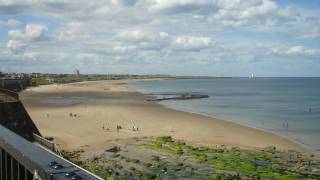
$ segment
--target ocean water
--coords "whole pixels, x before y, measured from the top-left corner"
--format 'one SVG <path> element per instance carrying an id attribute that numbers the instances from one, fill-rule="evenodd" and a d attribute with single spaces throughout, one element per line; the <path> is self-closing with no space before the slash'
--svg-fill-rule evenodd
<path id="1" fill-rule="evenodd" d="M 145 81 L 136 82 L 128 85 L 145 93 L 199 93 L 211 96 L 205 99 L 183 100 L 169 100 L 159 102 L 167 107 L 178 110 L 192 112 L 220 118 L 247 126 L 261 129 L 272 132 L 295 141 L 320 154 L 320 78 L 257 78 L 253 79 L 245 78 L 232 78 L 228 79 L 197 79 Z"/>

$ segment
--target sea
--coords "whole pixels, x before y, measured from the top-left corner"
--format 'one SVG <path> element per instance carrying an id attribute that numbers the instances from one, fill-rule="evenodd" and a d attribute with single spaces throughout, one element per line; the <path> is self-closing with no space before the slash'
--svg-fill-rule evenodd
<path id="1" fill-rule="evenodd" d="M 315 153 L 320 153 L 320 78 L 308 78 L 302 77 L 300 78 L 227 78 L 205 79 L 183 79 L 142 81 L 131 83 L 129 86 L 147 94 L 196 93 L 209 95 L 210 98 L 186 100 L 170 100 L 160 101 L 159 103 L 169 108 L 182 111 L 191 112 L 222 119 L 243 125 L 271 132 L 294 141 L 304 146 Z"/>

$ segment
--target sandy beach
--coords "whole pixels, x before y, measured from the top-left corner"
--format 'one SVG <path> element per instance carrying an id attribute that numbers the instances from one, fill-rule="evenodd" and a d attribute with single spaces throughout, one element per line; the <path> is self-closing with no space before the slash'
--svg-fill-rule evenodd
<path id="1" fill-rule="evenodd" d="M 56 143 L 58 143 L 62 149 L 83 149 L 88 152 L 99 151 L 114 145 L 120 140 L 124 140 L 136 137 L 163 136 L 171 136 L 175 139 L 183 140 L 191 144 L 198 146 L 214 146 L 218 145 L 237 146 L 245 148 L 263 148 L 267 146 L 275 146 L 281 150 L 286 150 L 291 149 L 306 152 L 303 147 L 286 139 L 270 133 L 236 124 L 226 121 L 201 115 L 173 110 L 156 103 L 147 101 L 145 96 L 133 89 L 130 89 L 126 84 L 133 80 L 114 80 L 110 81 L 96 81 L 57 85 L 57 84 L 30 88 L 24 91 L 20 94 L 20 98 L 35 123 L 43 136 L 53 137 Z M 139 127 L 139 131 L 132 131 L 133 126 Z M 118 132 L 116 128 L 118 124 L 122 127 Z"/>

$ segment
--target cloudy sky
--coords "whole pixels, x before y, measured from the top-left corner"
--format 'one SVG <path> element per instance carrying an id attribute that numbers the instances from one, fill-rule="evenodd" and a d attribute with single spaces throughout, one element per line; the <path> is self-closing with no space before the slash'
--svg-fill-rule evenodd
<path id="1" fill-rule="evenodd" d="M 320 0 L 314 0 L 157 0 L 20 0 L 0 0 L 0 71 L 11 72 L 34 72 L 73 73 L 75 69 L 79 69 L 82 73 L 123 73 L 146 74 L 199 75 L 228 76 L 247 76 L 254 72 L 257 76 L 320 76 Z"/>

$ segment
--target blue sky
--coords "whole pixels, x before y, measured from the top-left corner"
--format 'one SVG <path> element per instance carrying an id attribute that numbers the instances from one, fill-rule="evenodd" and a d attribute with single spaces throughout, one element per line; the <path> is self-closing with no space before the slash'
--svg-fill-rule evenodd
<path id="1" fill-rule="evenodd" d="M 116 73 L 192 75 L 229 76 L 247 76 L 254 72 L 257 76 L 320 76 L 320 9 L 320 0 L 280 0 L 276 1 L 270 0 L 116 0 L 102 1 L 94 0 L 90 1 L 80 0 L 76 1 L 56 0 L 5 0 L 0 2 L 0 71 L 9 72 L 32 72 L 73 73 L 75 69 L 79 69 L 82 73 Z"/>

